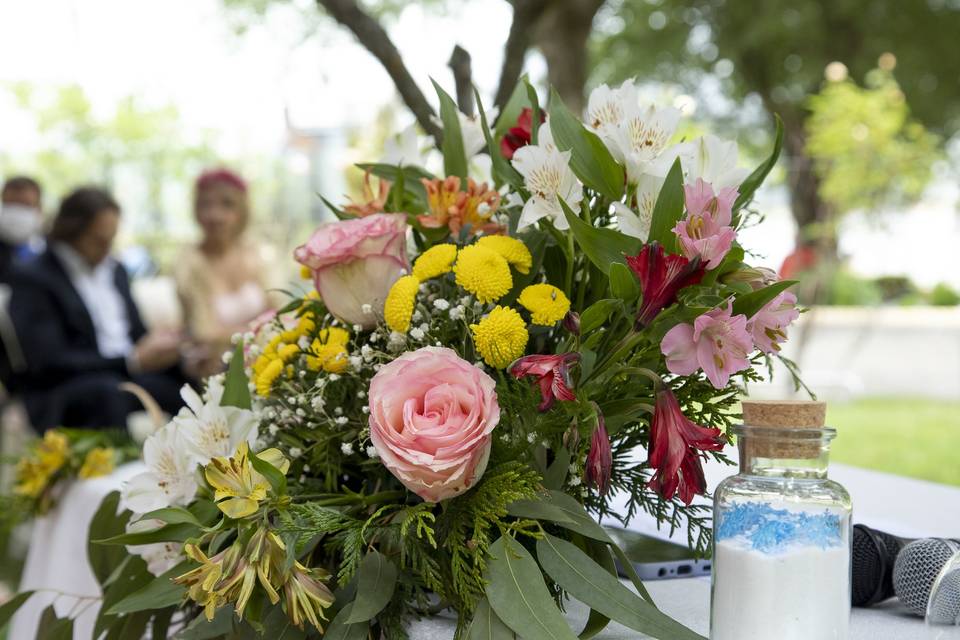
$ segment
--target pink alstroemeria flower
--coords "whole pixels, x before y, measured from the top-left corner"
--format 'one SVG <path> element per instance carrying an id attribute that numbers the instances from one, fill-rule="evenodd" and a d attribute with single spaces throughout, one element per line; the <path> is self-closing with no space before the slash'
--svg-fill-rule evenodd
<path id="1" fill-rule="evenodd" d="M 626 256 L 627 265 L 637 277 L 642 294 L 642 300 L 637 318 L 638 328 L 648 325 L 660 311 L 674 302 L 680 289 L 698 283 L 704 274 L 702 262 L 698 257 L 691 260 L 679 255 L 666 255 L 662 246 L 655 241 L 645 245 L 637 256 Z"/>
<path id="2" fill-rule="evenodd" d="M 679 490 L 679 497 L 688 506 L 695 495 L 706 492 L 706 484 L 700 457 L 700 451 L 720 451 L 724 446 L 720 429 L 701 427 L 692 422 L 683 414 L 676 398 L 669 388 L 664 387 L 657 391 L 653 417 L 650 424 L 650 432 L 648 464 L 657 471 L 647 485 L 669 501 Z"/>
<path id="3" fill-rule="evenodd" d="M 690 375 L 701 368 L 715 387 L 720 390 L 726 386 L 731 375 L 750 366 L 747 356 L 753 349 L 753 341 L 746 327 L 747 319 L 743 314 L 732 315 L 732 302 L 728 302 L 727 308 L 718 307 L 697 317 L 693 324 L 679 324 L 668 331 L 661 342 L 661 351 L 666 357 L 666 366 L 671 373 L 684 376 Z"/>
<path id="4" fill-rule="evenodd" d="M 610 482 L 612 467 L 612 450 L 603 415 L 598 405 L 594 404 L 597 415 L 597 425 L 591 437 L 591 443 L 587 458 L 585 470 L 585 478 L 588 485 L 595 487 L 601 496 L 606 494 L 610 487 Z"/>
<path id="5" fill-rule="evenodd" d="M 575 352 L 556 355 L 530 355 L 517 359 L 509 368 L 509 372 L 518 379 L 527 376 L 535 376 L 540 387 L 542 400 L 537 409 L 542 412 L 549 410 L 557 400 L 571 401 L 575 399 L 569 372 L 569 367 L 575 362 L 580 361 L 580 354 Z"/>
<path id="6" fill-rule="evenodd" d="M 728 187 L 715 194 L 711 185 L 698 178 L 696 184 L 684 186 L 687 214 L 685 218 L 677 222 L 673 230 L 678 237 L 682 251 L 689 258 L 699 257 L 704 261 L 706 269 L 710 270 L 719 265 L 730 249 L 735 236 L 735 230 L 731 227 L 732 213 L 732 206 L 738 194 L 736 187 Z"/>
<path id="7" fill-rule="evenodd" d="M 786 328 L 799 317 L 800 313 L 796 307 L 797 299 L 793 293 L 787 292 L 782 292 L 758 311 L 747 323 L 747 330 L 752 334 L 753 342 L 757 349 L 766 353 L 773 353 L 780 350 L 779 344 L 787 340 Z"/>

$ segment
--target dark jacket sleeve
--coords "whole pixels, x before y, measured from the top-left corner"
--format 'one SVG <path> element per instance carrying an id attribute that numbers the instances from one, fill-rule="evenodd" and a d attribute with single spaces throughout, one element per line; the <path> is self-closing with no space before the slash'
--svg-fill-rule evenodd
<path id="1" fill-rule="evenodd" d="M 64 307 L 57 302 L 56 287 L 40 272 L 28 269 L 19 270 L 15 269 L 12 281 L 13 292 L 10 305 L 10 313 L 27 362 L 26 385 L 47 387 L 82 374 L 98 371 L 113 371 L 127 375 L 125 358 L 103 358 L 95 346 L 79 346 L 71 343 L 68 337 Z"/>

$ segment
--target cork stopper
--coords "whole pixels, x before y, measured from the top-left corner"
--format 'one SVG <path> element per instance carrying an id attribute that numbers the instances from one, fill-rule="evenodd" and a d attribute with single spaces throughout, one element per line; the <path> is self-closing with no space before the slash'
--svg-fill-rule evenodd
<path id="1" fill-rule="evenodd" d="M 743 421 L 746 426 L 773 429 L 818 429 L 825 427 L 826 403 L 818 401 L 784 400 L 742 400 Z M 783 440 L 772 437 L 746 437 L 740 444 L 742 455 L 755 457 L 795 459 L 816 458 L 820 455 L 821 444 L 818 438 L 807 440 L 792 438 L 785 432 Z"/>

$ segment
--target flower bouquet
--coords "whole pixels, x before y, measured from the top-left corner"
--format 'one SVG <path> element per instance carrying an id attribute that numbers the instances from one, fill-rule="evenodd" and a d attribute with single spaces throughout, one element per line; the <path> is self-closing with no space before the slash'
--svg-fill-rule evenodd
<path id="1" fill-rule="evenodd" d="M 107 499 L 91 525 L 90 556 L 105 589 L 96 631 L 133 637 L 150 624 L 154 639 L 178 630 L 181 638 L 245 637 L 404 638 L 411 619 L 447 610 L 456 615 L 459 638 L 587 639 L 613 620 L 654 637 L 675 640 L 701 637 L 659 611 L 624 555 L 597 520 L 601 515 L 625 522 L 642 511 L 669 527 L 687 526 L 691 546 L 703 552 L 710 543 L 709 508 L 692 500 L 707 490 L 701 460 L 722 453 L 744 383 L 759 378 L 753 367 L 777 355 L 788 324 L 797 317 L 794 296 L 769 272 L 746 265 L 735 233 L 753 215 L 746 207 L 780 153 L 781 129 L 769 158 L 751 174 L 738 166 L 736 144 L 709 136 L 691 141 L 674 140 L 680 114 L 672 108 L 642 107 L 633 82 L 593 91 L 583 123 L 552 94 L 547 115 L 530 85 L 521 85 L 492 129 L 483 111 L 468 119 L 441 88 L 443 176 L 411 163 L 360 165 L 379 185 L 377 199 L 333 209 L 340 220 L 322 226 L 294 253 L 312 287 L 239 339 L 226 374 L 210 379 L 203 396 L 189 395 L 189 407 L 145 443 L 146 472 Z M 492 187 L 469 176 L 478 136 L 491 160 Z M 570 596 L 592 609 L 584 628 L 572 630 L 561 611 Z M 616 558 L 635 589 L 617 580 Z M 626 508 L 611 509 L 613 495 L 625 497 Z"/>

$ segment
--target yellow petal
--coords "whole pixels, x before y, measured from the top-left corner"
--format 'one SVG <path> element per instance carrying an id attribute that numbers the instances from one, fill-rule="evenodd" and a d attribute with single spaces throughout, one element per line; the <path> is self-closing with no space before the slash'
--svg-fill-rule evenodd
<path id="1" fill-rule="evenodd" d="M 259 509 L 259 503 L 254 499 L 236 497 L 217 503 L 217 505 L 222 512 L 229 517 L 235 519 L 243 518 L 253 514 Z"/>

